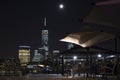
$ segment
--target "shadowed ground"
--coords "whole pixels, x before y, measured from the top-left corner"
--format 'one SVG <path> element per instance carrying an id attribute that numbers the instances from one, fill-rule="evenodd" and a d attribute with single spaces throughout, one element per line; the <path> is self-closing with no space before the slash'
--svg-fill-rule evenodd
<path id="1" fill-rule="evenodd" d="M 0 80 L 95 80 L 93 79 L 98 80 L 102 80 L 104 79 L 96 78 L 92 78 L 78 77 L 74 77 L 74 78 L 70 76 L 62 76 L 59 74 L 36 74 L 32 75 L 29 75 L 17 77 L 18 76 L 2 76 L 1 75 Z"/>

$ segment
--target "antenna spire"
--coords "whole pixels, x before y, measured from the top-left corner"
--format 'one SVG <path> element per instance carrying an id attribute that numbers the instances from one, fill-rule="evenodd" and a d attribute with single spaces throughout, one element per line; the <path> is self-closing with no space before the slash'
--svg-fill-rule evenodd
<path id="1" fill-rule="evenodd" d="M 44 19 L 44 25 L 46 28 L 46 16 Z"/>

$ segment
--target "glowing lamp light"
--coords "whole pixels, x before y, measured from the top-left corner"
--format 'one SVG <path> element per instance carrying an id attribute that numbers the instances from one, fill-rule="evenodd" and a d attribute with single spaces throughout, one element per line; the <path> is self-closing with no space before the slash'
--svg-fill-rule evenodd
<path id="1" fill-rule="evenodd" d="M 77 56 L 74 56 L 73 59 L 76 60 L 77 58 Z"/>
<path id="2" fill-rule="evenodd" d="M 101 54 L 98 54 L 98 57 L 101 57 Z"/>
<path id="3" fill-rule="evenodd" d="M 42 67 L 46 66 L 41 64 L 38 66 Z"/>

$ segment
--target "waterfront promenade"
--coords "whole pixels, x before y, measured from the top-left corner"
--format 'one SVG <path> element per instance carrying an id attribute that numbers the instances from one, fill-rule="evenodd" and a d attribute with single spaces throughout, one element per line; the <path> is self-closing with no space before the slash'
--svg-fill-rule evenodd
<path id="1" fill-rule="evenodd" d="M 38 74 L 40 75 L 36 74 L 28 74 L 30 75 L 22 76 L 18 76 L 20 77 L 14 76 L 0 76 L 0 80 L 94 80 L 92 78 L 78 77 L 79 76 L 74 77 L 68 76 L 63 76 L 59 74 Z"/>
<path id="2" fill-rule="evenodd" d="M 29 74 L 25 76 L 0 76 L 0 80 L 120 80 L 116 77 L 110 77 L 102 78 L 98 76 L 94 77 L 87 77 L 80 75 L 82 76 L 75 75 L 74 77 L 72 76 L 63 76 L 60 74 Z"/>

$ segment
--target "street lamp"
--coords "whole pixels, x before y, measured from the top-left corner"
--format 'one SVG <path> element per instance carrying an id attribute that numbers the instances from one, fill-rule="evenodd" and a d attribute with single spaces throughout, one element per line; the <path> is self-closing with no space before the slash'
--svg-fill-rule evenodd
<path id="1" fill-rule="evenodd" d="M 103 56 L 100 54 L 98 54 L 99 59 L 101 57 Z"/>
<path id="2" fill-rule="evenodd" d="M 77 56 L 73 56 L 74 64 L 75 66 L 75 61 L 77 58 Z"/>
<path id="3" fill-rule="evenodd" d="M 76 60 L 77 58 L 77 56 L 73 56 L 73 59 Z"/>
<path id="4" fill-rule="evenodd" d="M 73 66 L 74 64 L 73 68 L 73 72 L 72 70 L 73 76 L 74 78 L 74 69 L 76 68 L 75 65 L 75 61 L 77 58 L 77 56 L 73 56 L 74 63 Z"/>

